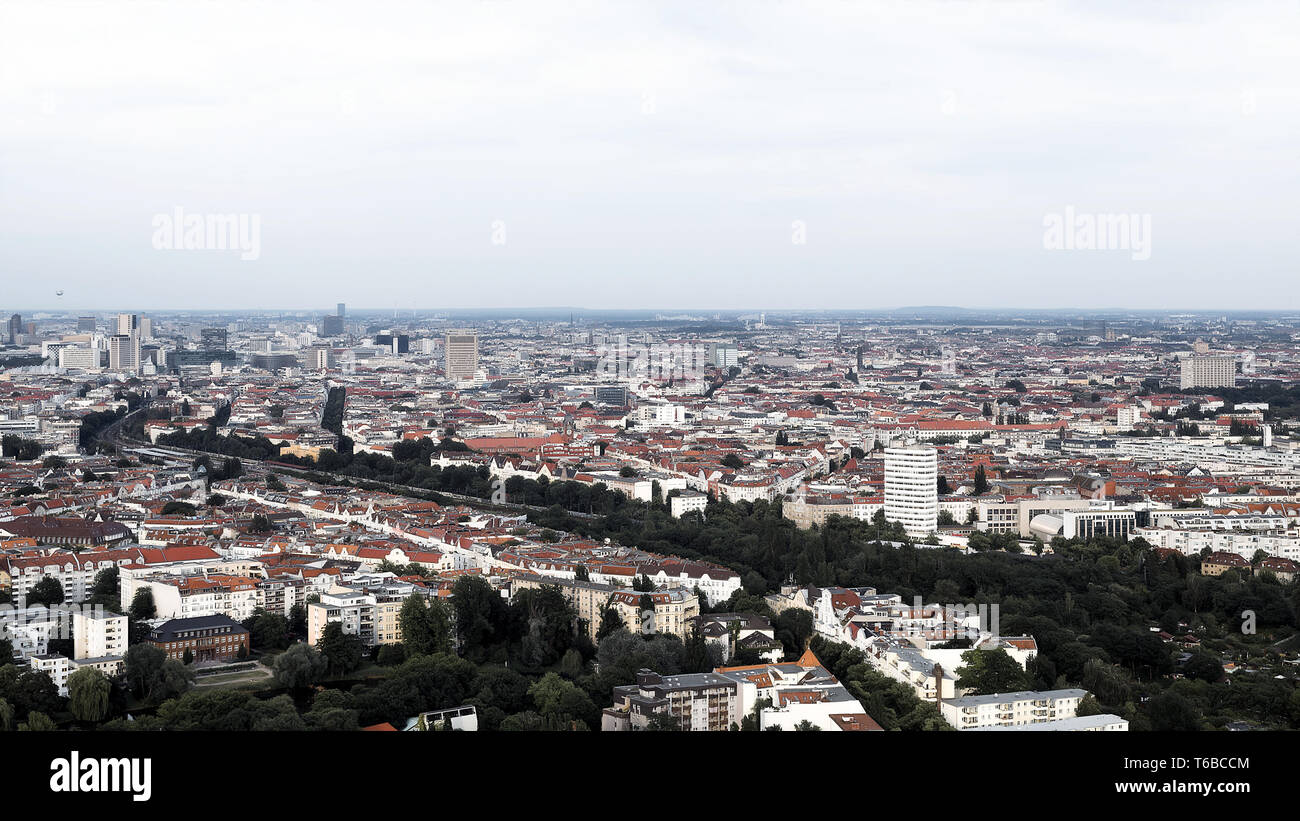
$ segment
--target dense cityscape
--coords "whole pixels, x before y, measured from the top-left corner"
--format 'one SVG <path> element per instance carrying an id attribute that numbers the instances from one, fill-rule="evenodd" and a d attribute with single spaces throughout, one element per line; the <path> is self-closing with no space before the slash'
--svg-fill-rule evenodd
<path id="1" fill-rule="evenodd" d="M 0 647 L 0 721 L 5 729 L 932 731 L 1270 730 L 1300 727 L 1300 581 L 1300 315 L 1275 312 L 982 311 L 933 307 L 874 312 L 354 311 L 342 303 L 327 311 L 24 311 L 9 318 L 0 357 L 0 584 L 5 628 Z"/>
<path id="2" fill-rule="evenodd" d="M 423 811 L 450 792 L 483 808 L 596 807 L 586 788 L 609 771 L 622 798 L 670 776 L 750 812 L 837 787 L 872 811 L 1050 794 L 1041 805 L 1177 813 L 1180 795 L 1215 813 L 1253 812 L 1268 795 L 1287 800 L 1290 732 L 1300 730 L 1300 301 L 1296 290 L 1300 7 L 1270 0 L 798 0 L 558 2 L 283 0 L 273 2 L 0 1 L 0 731 L 7 782 L 39 812 L 78 818 L 122 807 L 163 815 Z"/>

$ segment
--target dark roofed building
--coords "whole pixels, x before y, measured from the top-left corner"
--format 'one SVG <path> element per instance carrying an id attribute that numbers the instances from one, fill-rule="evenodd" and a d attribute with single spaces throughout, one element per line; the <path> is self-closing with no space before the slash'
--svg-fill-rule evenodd
<path id="1" fill-rule="evenodd" d="M 246 656 L 250 648 L 249 631 L 238 622 L 225 615 L 213 615 L 192 618 L 172 619 L 156 627 L 150 634 L 148 642 L 164 651 L 168 657 L 183 660 L 186 650 L 190 651 L 194 661 L 227 661 Z"/>
<path id="2" fill-rule="evenodd" d="M 1203 575 L 1218 576 L 1231 569 L 1238 569 L 1251 570 L 1250 562 L 1238 554 L 1219 551 L 1210 554 L 1203 559 L 1201 569 Z"/>
<path id="3" fill-rule="evenodd" d="M 114 521 L 95 521 L 76 517 L 58 518 L 51 516 L 24 516 L 0 524 L 0 534 L 7 534 L 14 538 L 34 538 L 38 544 L 86 546 L 108 546 L 130 540 L 132 531 L 124 525 Z"/>

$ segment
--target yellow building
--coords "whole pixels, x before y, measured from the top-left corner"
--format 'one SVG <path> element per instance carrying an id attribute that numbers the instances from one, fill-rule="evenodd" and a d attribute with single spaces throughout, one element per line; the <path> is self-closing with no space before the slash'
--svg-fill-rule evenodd
<path id="1" fill-rule="evenodd" d="M 578 618 L 584 621 L 589 635 L 595 641 L 605 610 L 612 609 L 619 615 L 625 628 L 631 632 L 674 634 L 686 641 L 692 618 L 700 614 L 699 599 L 695 593 L 684 588 L 675 588 L 644 593 L 627 588 L 604 584 L 525 574 L 513 577 L 511 589 L 512 597 L 520 591 L 551 586 L 559 588 L 574 607 Z"/>

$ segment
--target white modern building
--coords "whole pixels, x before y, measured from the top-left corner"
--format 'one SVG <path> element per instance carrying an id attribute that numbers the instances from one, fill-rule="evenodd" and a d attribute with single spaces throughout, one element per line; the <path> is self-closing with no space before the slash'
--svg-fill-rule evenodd
<path id="1" fill-rule="evenodd" d="M 128 646 L 128 620 L 126 616 L 103 610 L 92 610 L 87 608 L 73 611 L 72 620 L 74 647 L 74 659 L 79 660 L 124 656 Z"/>
<path id="2" fill-rule="evenodd" d="M 479 347 L 479 339 L 476 331 L 458 330 L 447 334 L 445 340 L 445 372 L 447 379 L 456 382 L 473 380 L 478 369 Z"/>
<path id="3" fill-rule="evenodd" d="M 926 447 L 910 448 L 888 448 L 885 452 L 884 513 L 888 521 L 902 523 L 909 535 L 925 535 L 935 532 L 938 526 L 937 450 Z"/>
<path id="4" fill-rule="evenodd" d="M 109 338 L 109 366 L 111 370 L 139 373 L 140 367 L 140 350 L 139 337 L 134 334 L 128 335 L 118 334 Z"/>
<path id="5" fill-rule="evenodd" d="M 1204 388 L 1231 387 L 1235 386 L 1236 364 L 1236 356 L 1229 354 L 1219 354 L 1217 355 L 1195 355 L 1184 358 L 1181 364 L 1180 388 L 1185 389 L 1199 387 Z"/>
<path id="6" fill-rule="evenodd" d="M 1025 691 L 969 696 L 942 700 L 939 705 L 943 718 L 957 730 L 981 729 L 1000 726 L 1019 728 L 1029 725 L 1075 718 L 1079 702 L 1088 694 L 1086 690 L 1075 688 L 1048 691 Z"/>
<path id="7" fill-rule="evenodd" d="M 1003 725 L 971 728 L 978 731 L 1129 731 L 1129 722 L 1121 717 L 1113 714 L 1096 714 L 1017 726 L 1007 726 Z"/>
<path id="8" fill-rule="evenodd" d="M 708 498 L 706 494 L 696 491 L 684 490 L 669 499 L 672 517 L 679 518 L 687 512 L 703 512 L 707 506 Z"/>

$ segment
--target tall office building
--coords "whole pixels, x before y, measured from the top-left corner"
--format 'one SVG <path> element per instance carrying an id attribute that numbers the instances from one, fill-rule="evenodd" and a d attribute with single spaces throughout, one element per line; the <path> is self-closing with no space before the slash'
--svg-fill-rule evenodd
<path id="1" fill-rule="evenodd" d="M 393 354 L 409 353 L 409 336 L 404 334 L 395 334 L 390 330 L 382 332 L 374 337 L 374 344 L 390 348 Z"/>
<path id="2" fill-rule="evenodd" d="M 341 315 L 323 317 L 320 329 L 320 336 L 324 337 L 339 336 L 343 334 L 344 330 L 344 317 Z"/>
<path id="3" fill-rule="evenodd" d="M 937 450 L 926 447 L 910 448 L 888 448 L 885 452 L 884 513 L 888 521 L 902 523 L 909 535 L 926 535 L 937 530 L 938 501 L 937 486 Z"/>
<path id="4" fill-rule="evenodd" d="M 303 356 L 303 367 L 312 370 L 325 370 L 330 367 L 334 358 L 334 352 L 329 346 L 317 345 L 305 348 Z"/>
<path id="5" fill-rule="evenodd" d="M 346 317 L 346 304 L 341 302 L 337 304 L 336 315 L 340 317 Z"/>
<path id="6" fill-rule="evenodd" d="M 1194 355 L 1182 359 L 1180 385 L 1181 389 L 1231 387 L 1235 386 L 1236 366 L 1236 356 L 1231 354 L 1220 354 L 1216 355 Z"/>
<path id="7" fill-rule="evenodd" d="M 620 407 L 629 406 L 629 388 L 624 385 L 597 385 L 594 389 L 594 398 L 596 402 Z"/>
<path id="8" fill-rule="evenodd" d="M 200 332 L 200 349 L 205 351 L 226 350 L 228 346 L 228 330 L 224 328 L 209 327 L 211 328 L 203 328 Z"/>
<path id="9" fill-rule="evenodd" d="M 478 336 L 476 332 L 468 330 L 455 330 L 447 334 L 445 340 L 446 376 L 449 380 L 456 381 L 472 380 L 478 368 Z"/>
<path id="10" fill-rule="evenodd" d="M 726 343 L 709 343 L 709 356 L 711 364 L 716 368 L 725 369 L 739 365 L 738 350 L 735 345 Z"/>
<path id="11" fill-rule="evenodd" d="M 116 332 L 119 335 L 130 335 L 138 333 L 140 328 L 139 322 L 140 318 L 138 314 L 122 313 L 118 313 L 116 321 L 117 325 Z"/>
<path id="12" fill-rule="evenodd" d="M 17 338 L 22 334 L 23 330 L 21 315 L 16 313 L 10 317 L 8 328 L 8 344 L 16 344 Z"/>
<path id="13" fill-rule="evenodd" d="M 97 329 L 97 319 L 93 316 L 83 316 L 78 318 L 78 322 L 77 327 L 78 333 L 94 333 Z"/>
<path id="14" fill-rule="evenodd" d="M 110 370 L 118 370 L 138 374 L 140 369 L 140 344 L 139 337 L 134 334 L 118 334 L 109 338 L 109 364 Z"/>
<path id="15" fill-rule="evenodd" d="M 100 352 L 93 344 L 87 345 L 68 345 L 61 348 L 58 352 L 58 367 L 65 368 L 92 370 L 97 370 L 100 365 Z"/>

